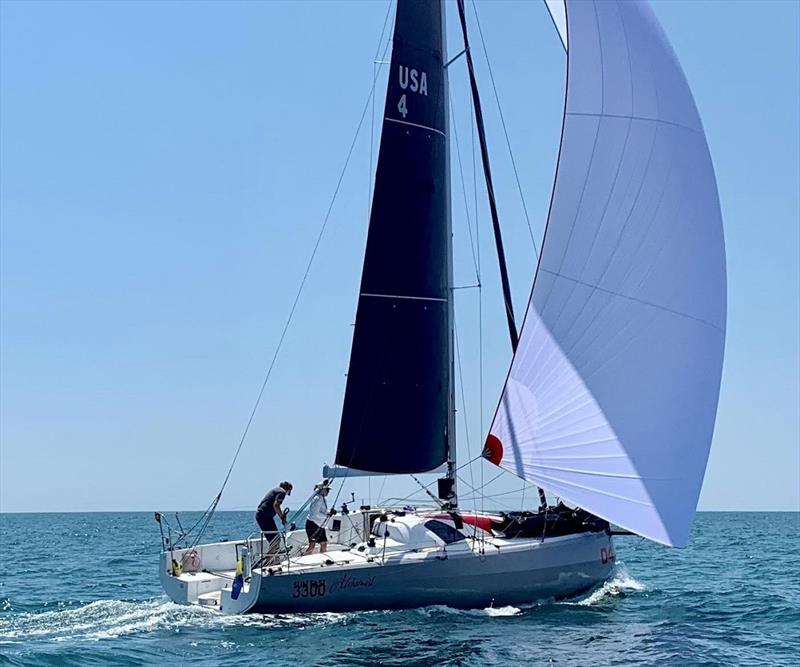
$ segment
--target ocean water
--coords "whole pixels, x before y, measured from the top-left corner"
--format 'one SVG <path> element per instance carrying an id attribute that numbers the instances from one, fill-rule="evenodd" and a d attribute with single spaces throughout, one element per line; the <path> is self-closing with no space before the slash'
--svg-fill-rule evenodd
<path id="1" fill-rule="evenodd" d="M 152 664 L 219 665 L 517 665 L 800 665 L 800 513 L 699 513 L 690 547 L 683 550 L 668 549 L 634 537 L 617 538 L 618 566 L 613 579 L 577 600 L 468 611 L 439 607 L 399 612 L 225 617 L 211 610 L 177 606 L 162 596 L 157 577 L 159 532 L 151 513 L 88 513 L 84 514 L 0 514 L 0 665 L 129 665 Z M 253 531 L 251 512 L 218 513 L 208 537 L 237 537 Z"/>

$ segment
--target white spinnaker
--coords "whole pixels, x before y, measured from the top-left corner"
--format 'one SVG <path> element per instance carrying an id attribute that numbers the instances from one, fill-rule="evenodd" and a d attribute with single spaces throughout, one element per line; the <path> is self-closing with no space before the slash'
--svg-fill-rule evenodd
<path id="1" fill-rule="evenodd" d="M 638 2 L 568 0 L 565 4 L 569 47 L 566 109 L 557 173 L 541 258 L 518 347 L 490 432 L 504 447 L 499 465 L 616 524 L 661 543 L 677 546 L 686 545 L 703 478 L 716 416 L 725 339 L 726 278 L 723 230 L 714 172 L 701 122 L 681 67 L 649 6 Z"/>

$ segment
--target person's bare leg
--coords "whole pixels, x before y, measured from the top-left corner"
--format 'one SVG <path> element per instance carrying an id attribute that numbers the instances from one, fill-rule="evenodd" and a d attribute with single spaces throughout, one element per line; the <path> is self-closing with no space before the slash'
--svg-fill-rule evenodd
<path id="1" fill-rule="evenodd" d="M 327 542 L 322 542 L 320 545 L 320 553 L 324 554 L 325 553 L 327 552 Z"/>
<path id="2" fill-rule="evenodd" d="M 309 555 L 313 553 L 314 547 L 314 542 L 309 542 L 305 555 Z"/>

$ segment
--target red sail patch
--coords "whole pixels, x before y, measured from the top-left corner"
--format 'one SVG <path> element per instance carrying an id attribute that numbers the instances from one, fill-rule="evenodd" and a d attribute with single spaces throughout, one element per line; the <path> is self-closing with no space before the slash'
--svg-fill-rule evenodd
<path id="1" fill-rule="evenodd" d="M 486 441 L 482 455 L 492 463 L 498 466 L 503 457 L 503 447 L 501 442 L 494 434 L 489 434 Z"/>

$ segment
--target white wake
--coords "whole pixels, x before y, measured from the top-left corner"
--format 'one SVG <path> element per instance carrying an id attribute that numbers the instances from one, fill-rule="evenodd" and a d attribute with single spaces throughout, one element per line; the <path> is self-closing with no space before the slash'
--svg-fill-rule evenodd
<path id="1" fill-rule="evenodd" d="M 52 611 L 24 612 L 0 617 L 0 644 L 13 644 L 32 640 L 45 641 L 102 640 L 128 635 L 158 631 L 177 631 L 185 628 L 238 626 L 280 627 L 339 622 L 345 615 L 329 613 L 316 614 L 263 616 L 259 615 L 227 616 L 203 607 L 178 605 L 164 598 L 144 601 L 101 600 L 74 607 L 63 607 Z"/>
<path id="2" fill-rule="evenodd" d="M 612 578 L 603 583 L 600 587 L 592 592 L 585 598 L 575 601 L 566 601 L 561 604 L 570 604 L 580 606 L 591 606 L 596 605 L 617 597 L 624 596 L 629 593 L 640 592 L 646 591 L 647 587 L 632 576 L 623 563 L 618 563 L 613 574 Z"/>

